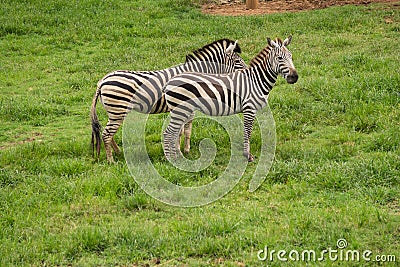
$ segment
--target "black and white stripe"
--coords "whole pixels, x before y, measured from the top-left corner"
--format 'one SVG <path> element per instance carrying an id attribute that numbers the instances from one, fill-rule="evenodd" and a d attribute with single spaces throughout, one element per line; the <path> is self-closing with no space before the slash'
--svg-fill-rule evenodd
<path id="1" fill-rule="evenodd" d="M 159 113 L 168 112 L 169 110 L 162 92 L 162 89 L 171 78 L 181 73 L 191 71 L 207 73 L 230 73 L 238 69 L 242 69 L 248 66 L 238 54 L 241 50 L 237 42 L 227 39 L 221 39 L 205 46 L 188 55 L 184 64 L 162 70 L 154 71 L 115 71 L 108 74 L 98 82 L 97 89 L 93 99 L 91 110 L 92 128 L 92 142 L 93 150 L 96 145 L 97 156 L 100 152 L 100 125 L 96 113 L 96 104 L 99 96 L 103 105 L 107 112 L 108 118 L 107 124 L 103 131 L 102 136 L 108 161 L 113 162 L 112 147 L 116 153 L 120 151 L 113 137 L 129 111 L 134 110 L 143 113 L 148 113 L 152 114 Z M 185 129 L 185 136 L 188 140 L 190 136 L 191 122 L 189 122 Z M 185 144 L 189 143 L 185 138 Z M 189 149 L 185 146 L 185 151 Z"/>
<path id="2" fill-rule="evenodd" d="M 165 97 L 168 105 L 171 109 L 171 120 L 164 134 L 164 152 L 167 158 L 176 158 L 176 151 L 173 145 L 184 123 L 188 120 L 195 110 L 199 110 L 207 115 L 216 116 L 221 116 L 230 115 L 243 112 L 244 121 L 244 154 L 250 162 L 254 160 L 250 152 L 250 146 L 249 141 L 256 112 L 266 106 L 269 93 L 276 82 L 279 73 L 286 79 L 288 83 L 294 83 L 298 80 L 298 75 L 292 61 L 292 57 L 291 53 L 287 48 L 291 41 L 291 35 L 287 38 L 283 42 L 280 38 L 273 41 L 268 38 L 268 44 L 251 62 L 249 67 L 243 70 L 239 70 L 231 74 L 216 74 L 186 73 L 176 76 L 169 81 L 165 88 Z"/>

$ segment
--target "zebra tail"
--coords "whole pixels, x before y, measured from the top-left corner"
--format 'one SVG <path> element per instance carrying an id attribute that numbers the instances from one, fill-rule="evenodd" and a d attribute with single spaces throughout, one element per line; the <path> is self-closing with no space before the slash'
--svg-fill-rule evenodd
<path id="1" fill-rule="evenodd" d="M 91 117 L 92 131 L 91 146 L 92 144 L 92 155 L 94 158 L 94 151 L 96 146 L 96 150 L 97 156 L 98 158 L 100 154 L 101 142 L 101 134 L 100 136 L 101 126 L 97 117 L 96 108 L 97 100 L 100 94 L 100 87 L 98 86 L 92 102 L 90 114 Z"/>

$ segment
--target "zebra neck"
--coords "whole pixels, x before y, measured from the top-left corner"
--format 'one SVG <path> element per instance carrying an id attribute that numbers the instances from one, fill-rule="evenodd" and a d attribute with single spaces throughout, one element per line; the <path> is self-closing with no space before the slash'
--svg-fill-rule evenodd
<path id="1" fill-rule="evenodd" d="M 257 87 L 261 90 L 264 95 L 268 95 L 269 93 L 272 89 L 276 82 L 278 74 L 272 70 L 268 63 L 266 66 L 262 66 L 261 64 L 250 67 L 250 70 L 253 81 Z"/>
<path id="2" fill-rule="evenodd" d="M 211 73 L 223 73 L 224 66 L 225 65 L 220 63 L 211 61 L 188 61 L 183 64 L 183 68 L 185 69 L 185 72 L 192 72 Z"/>

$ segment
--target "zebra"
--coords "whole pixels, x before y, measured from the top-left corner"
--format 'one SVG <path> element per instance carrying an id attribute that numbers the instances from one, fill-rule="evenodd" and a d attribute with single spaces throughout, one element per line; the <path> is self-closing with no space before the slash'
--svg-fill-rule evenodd
<path id="1" fill-rule="evenodd" d="M 243 154 L 249 162 L 255 161 L 250 151 L 250 138 L 254 119 L 257 111 L 263 108 L 267 105 L 268 96 L 274 85 L 280 73 L 289 84 L 297 83 L 298 75 L 296 70 L 292 61 L 292 54 L 286 47 L 291 43 L 292 35 L 282 41 L 278 38 L 274 40 L 267 38 L 267 46 L 254 58 L 251 61 L 247 69 L 238 70 L 230 74 L 218 74 L 186 73 L 178 75 L 169 80 L 164 89 L 166 101 L 170 109 L 170 122 L 165 131 L 163 143 L 164 147 L 164 153 L 167 159 L 176 159 L 176 150 L 173 149 L 172 143 L 176 140 L 178 132 L 194 111 L 198 110 L 207 115 L 214 116 L 222 116 L 243 113 L 244 125 L 244 149 Z"/>
<path id="2" fill-rule="evenodd" d="M 208 44 L 186 56 L 186 63 L 173 67 L 156 71 L 131 71 L 121 70 L 112 72 L 103 77 L 97 84 L 97 89 L 94 95 L 90 111 L 92 127 L 92 142 L 93 155 L 96 146 L 97 157 L 99 156 L 101 143 L 100 131 L 101 127 L 96 112 L 97 99 L 100 97 L 108 116 L 108 122 L 102 133 L 102 138 L 105 147 L 107 160 L 113 162 L 113 156 L 111 148 L 118 154 L 120 150 L 113 137 L 128 113 L 133 110 L 143 113 L 155 114 L 160 113 L 169 112 L 169 108 L 166 104 L 162 93 L 162 89 L 169 80 L 176 75 L 185 72 L 192 71 L 208 73 L 229 73 L 239 69 L 247 68 L 247 66 L 243 59 L 237 54 L 242 52 L 239 44 L 235 41 L 228 39 L 221 39 L 209 44 Z M 185 152 L 188 152 L 190 147 L 189 142 L 191 131 L 191 120 L 185 127 Z"/>

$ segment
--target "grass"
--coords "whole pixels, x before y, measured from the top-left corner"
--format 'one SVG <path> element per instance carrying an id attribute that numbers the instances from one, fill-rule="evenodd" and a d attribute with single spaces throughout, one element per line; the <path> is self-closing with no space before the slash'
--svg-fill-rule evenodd
<path id="1" fill-rule="evenodd" d="M 372 250 L 373 255 L 395 255 L 400 262 L 400 220 L 399 216 L 400 176 L 400 97 L 399 50 L 400 13 L 397 6 L 388 4 L 334 7 L 323 10 L 249 17 L 215 17 L 201 14 L 197 6 L 188 0 L 128 1 L 114 0 L 105 2 L 96 0 L 74 1 L 2 1 L 0 15 L 0 199 L 0 266 L 34 265 L 111 266 L 139 265 L 184 266 L 258 266 L 262 264 L 303 266 L 305 262 L 260 262 L 256 253 L 267 245 L 271 249 L 298 250 L 336 248 L 337 239 L 346 238 L 349 250 Z M 283 37 L 293 34 L 291 49 L 300 78 L 296 85 L 288 85 L 281 78 L 271 94 L 269 103 L 275 119 L 277 139 L 275 161 L 263 185 L 254 194 L 247 191 L 248 182 L 257 164 L 249 165 L 241 182 L 225 197 L 209 205 L 196 208 L 175 208 L 156 201 L 143 192 L 129 174 L 123 156 L 117 156 L 117 164 L 106 164 L 104 151 L 98 161 L 91 158 L 89 110 L 97 81 L 107 72 L 118 69 L 145 70 L 161 69 L 183 62 L 187 53 L 219 38 L 238 39 L 247 63 L 266 43 L 266 37 Z M 198 144 L 205 136 L 214 138 L 218 148 L 216 161 L 209 169 L 193 174 L 176 170 L 164 160 L 160 139 L 161 128 L 165 115 L 154 115 L 149 122 L 146 140 L 151 159 L 156 167 L 172 181 L 178 184 L 201 184 L 214 179 L 226 164 L 226 134 L 214 123 L 206 119 L 195 120 L 191 158 L 198 156 Z M 322 263 L 328 267 L 345 264 L 374 266 L 376 262 L 344 262 L 327 260 Z M 260 136 L 257 128 L 252 139 L 254 154 L 259 153 Z M 100 104 L 98 111 L 103 126 L 107 118 Z M 120 131 L 116 138 L 121 145 L 122 135 Z M 213 129 L 216 134 L 208 135 L 208 129 Z M 308 262 L 318 267 L 321 262 Z"/>

